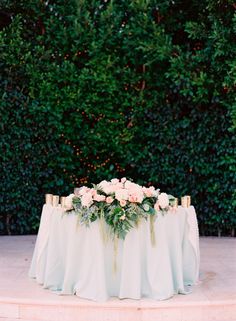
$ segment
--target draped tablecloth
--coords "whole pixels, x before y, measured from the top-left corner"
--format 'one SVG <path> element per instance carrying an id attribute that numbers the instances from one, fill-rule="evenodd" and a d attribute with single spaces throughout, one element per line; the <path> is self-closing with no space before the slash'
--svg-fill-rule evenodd
<path id="1" fill-rule="evenodd" d="M 75 294 L 80 297 L 100 302 L 105 301 L 110 297 L 139 299 L 145 297 L 160 300 L 167 299 L 178 293 L 185 294 L 191 292 L 191 286 L 197 282 L 199 274 L 199 263 L 200 259 L 199 250 L 198 224 L 194 207 L 184 208 L 180 206 L 176 210 L 163 215 L 159 212 L 154 223 L 155 244 L 151 241 L 150 221 L 142 220 L 137 227 L 130 230 L 126 236 L 125 240 L 115 240 L 109 237 L 104 240 L 104 235 L 101 231 L 101 223 L 98 219 L 87 227 L 78 223 L 78 218 L 73 212 L 65 213 L 61 208 L 44 205 L 41 217 L 40 225 L 30 268 L 29 275 L 44 287 L 65 295 Z"/>

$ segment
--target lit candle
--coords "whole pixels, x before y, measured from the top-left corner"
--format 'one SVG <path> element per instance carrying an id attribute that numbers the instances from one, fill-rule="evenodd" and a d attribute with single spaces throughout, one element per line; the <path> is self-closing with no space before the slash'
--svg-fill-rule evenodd
<path id="1" fill-rule="evenodd" d="M 187 202 L 187 207 L 190 207 L 191 205 L 191 196 L 187 195 L 186 194 Z"/>
<path id="2" fill-rule="evenodd" d="M 52 205 L 53 201 L 53 195 L 51 194 L 45 194 L 45 204 L 50 205 Z"/>
<path id="3" fill-rule="evenodd" d="M 176 208 L 178 208 L 178 198 L 175 198 L 174 201 L 173 207 Z"/>
<path id="4" fill-rule="evenodd" d="M 181 206 L 187 208 L 185 207 L 189 207 L 186 205 L 188 205 L 187 201 L 187 197 L 186 196 L 182 196 L 184 197 L 181 197 Z"/>
<path id="5" fill-rule="evenodd" d="M 79 192 L 81 188 L 77 187 L 75 188 L 74 189 L 74 194 L 77 196 L 79 196 Z"/>
<path id="6" fill-rule="evenodd" d="M 65 203 L 66 197 L 62 196 L 61 198 L 60 196 L 60 203 L 62 208 L 65 208 Z"/>
<path id="7" fill-rule="evenodd" d="M 55 207 L 57 207 L 59 204 L 59 196 L 57 195 L 53 195 L 52 201 L 52 205 Z"/>

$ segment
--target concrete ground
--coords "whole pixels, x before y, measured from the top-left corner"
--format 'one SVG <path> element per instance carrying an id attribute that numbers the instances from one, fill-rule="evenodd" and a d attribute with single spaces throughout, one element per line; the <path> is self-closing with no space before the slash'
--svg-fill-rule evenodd
<path id="1" fill-rule="evenodd" d="M 214 306 L 214 312 L 221 307 L 224 310 L 219 310 L 219 319 L 216 312 L 213 319 L 206 318 L 203 320 L 225 320 L 236 321 L 236 238 L 216 238 L 209 237 L 205 238 L 200 238 L 200 253 L 201 257 L 200 272 L 200 279 L 199 284 L 194 287 L 192 293 L 188 295 L 176 295 L 169 300 L 158 302 L 147 299 L 140 300 L 137 304 L 137 300 L 120 300 L 113 298 L 104 304 L 104 307 L 129 308 L 140 306 L 147 310 L 159 307 L 170 307 L 173 309 L 177 307 L 193 307 L 195 312 L 188 311 L 188 320 L 202 320 L 199 314 L 199 318 L 195 316 L 200 311 L 198 307 Z M 28 278 L 28 272 L 34 247 L 36 236 L 0 236 L 0 321 L 25 320 L 41 320 L 40 317 L 36 312 L 24 316 L 24 312 L 20 317 L 19 306 L 17 311 L 13 312 L 11 304 L 15 303 L 24 305 L 29 304 L 53 305 L 62 304 L 70 306 L 88 306 L 93 307 L 98 306 L 97 303 L 81 299 L 75 296 L 59 296 L 53 293 L 49 290 L 45 290 L 33 280 Z M 162 317 L 147 317 L 147 321 L 170 320 L 163 313 Z M 176 315 L 175 320 L 184 320 L 182 313 L 180 318 Z M 51 320 L 47 315 L 43 320 Z M 226 318 L 220 318 L 220 313 Z M 145 320 L 144 315 L 139 319 Z M 51 318 L 56 321 L 55 316 Z M 228 313 L 228 317 L 224 316 Z"/>

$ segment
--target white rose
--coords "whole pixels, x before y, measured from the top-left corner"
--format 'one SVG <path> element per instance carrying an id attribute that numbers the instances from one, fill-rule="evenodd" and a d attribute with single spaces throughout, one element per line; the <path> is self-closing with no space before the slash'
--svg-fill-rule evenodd
<path id="1" fill-rule="evenodd" d="M 166 193 L 162 193 L 158 195 L 158 200 L 159 206 L 163 209 L 169 206 L 169 199 L 167 194 Z"/>
<path id="2" fill-rule="evenodd" d="M 65 207 L 68 211 L 69 210 L 73 209 L 73 205 L 72 201 L 74 196 L 76 195 L 73 194 L 71 194 L 65 198 Z"/>

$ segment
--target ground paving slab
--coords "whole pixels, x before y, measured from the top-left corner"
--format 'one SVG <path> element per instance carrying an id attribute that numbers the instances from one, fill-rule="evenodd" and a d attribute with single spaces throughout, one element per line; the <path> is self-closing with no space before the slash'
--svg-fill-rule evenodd
<path id="1" fill-rule="evenodd" d="M 104 303 L 99 303 L 81 299 L 75 296 L 59 296 L 49 290 L 45 290 L 33 280 L 27 277 L 36 238 L 35 234 L 26 236 L 0 236 L 0 321 L 98 321 L 236 321 L 236 238 L 214 238 L 210 237 L 200 238 L 200 247 L 201 259 L 199 283 L 193 287 L 193 292 L 188 295 L 176 295 L 171 299 L 163 301 L 156 301 L 149 299 L 133 300 L 129 299 L 121 300 L 113 298 Z"/>

